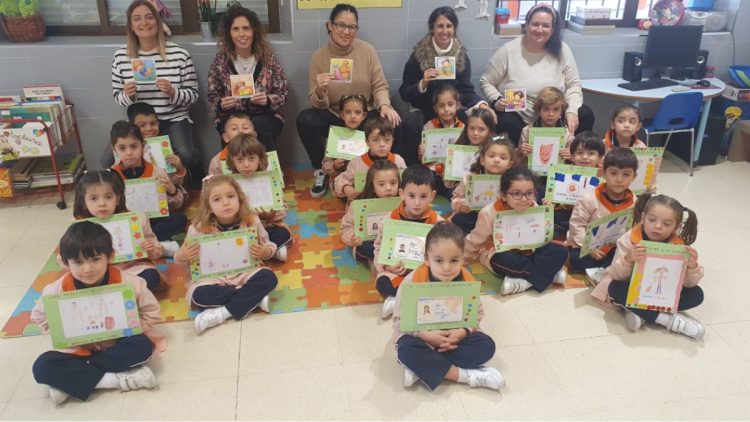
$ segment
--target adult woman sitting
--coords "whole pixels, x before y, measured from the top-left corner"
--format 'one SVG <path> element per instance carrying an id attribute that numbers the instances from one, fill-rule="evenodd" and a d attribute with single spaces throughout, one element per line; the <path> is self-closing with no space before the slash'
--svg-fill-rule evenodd
<path id="1" fill-rule="evenodd" d="M 428 19 L 429 33 L 415 45 L 414 50 L 404 68 L 402 82 L 399 92 L 402 99 L 417 110 L 412 111 L 404 125 L 401 148 L 399 152 L 408 164 L 418 163 L 417 151 L 424 123 L 436 117 L 433 104 L 433 97 L 440 87 L 447 84 L 454 85 L 459 93 L 460 104 L 465 108 L 482 107 L 492 111 L 489 105 L 477 94 L 471 81 L 471 64 L 465 48 L 455 35 L 458 28 L 458 18 L 453 8 L 445 6 L 434 9 Z M 455 79 L 437 79 L 438 75 L 434 59 L 439 56 L 450 56 L 455 57 L 456 70 Z M 460 119 L 465 121 L 465 110 L 460 110 Z"/>
<path id="2" fill-rule="evenodd" d="M 358 27 L 358 13 L 356 7 L 346 4 L 337 4 L 332 11 L 326 25 L 330 39 L 328 43 L 312 54 L 309 67 L 309 89 L 308 100 L 313 107 L 300 112 L 296 120 L 297 130 L 315 171 L 315 180 L 310 192 L 313 197 L 322 197 L 327 190 L 328 178 L 321 169 L 321 163 L 324 156 L 326 141 L 330 125 L 344 126 L 343 120 L 339 117 L 338 110 L 340 100 L 343 95 L 362 95 L 366 98 L 371 115 L 377 113 L 386 118 L 396 127 L 400 122 L 400 117 L 391 105 L 388 91 L 389 87 L 376 51 L 370 44 L 356 38 Z M 347 59 L 345 72 L 331 73 L 332 59 Z"/>
<path id="3" fill-rule="evenodd" d="M 505 44 L 496 51 L 490 59 L 480 80 L 480 87 L 485 97 L 500 114 L 498 120 L 498 131 L 508 132 L 512 140 L 517 143 L 524 126 L 533 122 L 536 118 L 533 111 L 533 104 L 539 91 L 546 87 L 555 87 L 564 92 L 568 106 L 565 118 L 568 131 L 575 133 L 593 129 L 594 117 L 592 110 L 583 104 L 583 99 L 580 80 L 574 57 L 569 47 L 562 41 L 561 32 L 563 22 L 558 12 L 549 5 L 540 4 L 531 8 L 527 14 L 524 35 Z M 506 112 L 505 108 L 508 103 L 504 97 L 504 90 L 526 88 L 526 111 Z"/>
<path id="4" fill-rule="evenodd" d="M 213 121 L 221 135 L 225 121 L 232 113 L 243 112 L 251 118 L 259 139 L 269 151 L 276 150 L 276 141 L 283 128 L 284 119 L 280 112 L 288 93 L 288 84 L 286 76 L 271 47 L 265 36 L 265 32 L 256 13 L 242 6 L 233 6 L 226 13 L 221 23 L 218 46 L 219 51 L 209 69 L 208 82 L 208 98 L 214 113 Z M 254 93 L 251 98 L 238 98 L 232 95 L 230 84 L 230 75 L 253 75 Z"/>
<path id="5" fill-rule="evenodd" d="M 120 105 L 126 107 L 136 102 L 145 102 L 153 106 L 157 114 L 160 135 L 168 135 L 175 153 L 180 157 L 184 165 L 189 168 L 199 168 L 200 160 L 199 153 L 193 143 L 193 133 L 192 122 L 188 114 L 191 106 L 198 100 L 198 86 L 195 69 L 189 53 L 174 43 L 166 41 L 161 18 L 154 6 L 146 0 L 135 0 L 126 10 L 127 22 L 126 26 L 127 38 L 127 45 L 115 51 L 112 67 L 112 84 L 114 99 Z M 136 83 L 134 79 L 133 64 L 134 59 L 154 60 L 156 77 L 155 82 Z M 102 157 L 102 165 L 109 167 L 111 161 L 105 163 L 105 159 L 113 157 L 105 153 Z M 136 68 L 137 72 L 148 72 L 148 66 Z M 202 170 L 195 170 L 192 178 L 199 177 Z"/>

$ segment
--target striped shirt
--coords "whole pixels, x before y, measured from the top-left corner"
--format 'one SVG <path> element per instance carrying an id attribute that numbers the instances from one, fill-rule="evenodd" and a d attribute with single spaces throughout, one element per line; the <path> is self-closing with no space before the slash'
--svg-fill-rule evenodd
<path id="1" fill-rule="evenodd" d="M 126 107 L 137 101 L 146 102 L 154 107 L 159 120 L 176 121 L 187 120 L 192 122 L 188 115 L 190 106 L 198 100 L 198 86 L 196 72 L 189 53 L 184 49 L 171 42 L 166 42 L 166 61 L 159 55 L 158 51 L 147 52 L 139 51 L 139 58 L 155 60 L 157 78 L 169 80 L 172 85 L 176 90 L 176 94 L 173 99 L 158 89 L 155 84 L 145 83 L 137 85 L 137 92 L 135 100 L 127 96 L 123 90 L 124 84 L 133 80 L 133 75 L 131 58 L 127 56 L 125 46 L 115 52 L 112 65 L 112 83 L 114 100 L 120 105 Z"/>

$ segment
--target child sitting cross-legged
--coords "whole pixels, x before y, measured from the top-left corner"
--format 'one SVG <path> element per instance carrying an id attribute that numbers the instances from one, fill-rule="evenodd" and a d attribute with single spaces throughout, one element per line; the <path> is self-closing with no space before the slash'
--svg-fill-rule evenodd
<path id="1" fill-rule="evenodd" d="M 141 278 L 110 265 L 114 252 L 112 237 L 104 227 L 93 222 L 83 221 L 71 225 L 62 236 L 59 245 L 61 259 L 67 271 L 62 277 L 42 289 L 42 296 L 54 295 L 98 286 L 122 283 L 131 285 L 134 289 L 142 333 L 117 339 L 87 344 L 66 349 L 45 352 L 37 358 L 32 367 L 34 378 L 40 384 L 48 385 L 51 398 L 55 404 L 62 404 L 70 395 L 85 402 L 95 389 L 118 389 L 123 391 L 157 387 L 157 381 L 152 371 L 144 364 L 149 361 L 157 347 L 159 352 L 166 349 L 166 339 L 154 330 L 153 326 L 161 320 L 159 303 L 146 286 L 146 282 Z M 39 298 L 31 313 L 31 320 L 41 328 L 42 332 L 47 333 L 49 328 L 43 300 Z"/>
<path id="2" fill-rule="evenodd" d="M 505 386 L 505 381 L 501 373 L 495 368 L 483 366 L 495 354 L 495 344 L 491 337 L 481 331 L 478 325 L 485 314 L 480 299 L 478 306 L 477 327 L 472 329 L 464 328 L 402 332 L 400 326 L 402 287 L 410 283 L 449 283 L 455 281 L 476 281 L 471 273 L 463 267 L 464 234 L 460 228 L 448 222 L 439 222 L 427 234 L 425 245 L 425 263 L 405 277 L 397 292 L 393 316 L 393 341 L 396 348 L 397 359 L 404 367 L 403 386 L 409 387 L 419 380 L 432 391 L 440 385 L 444 379 L 467 384 L 472 387 L 483 387 L 498 390 Z"/>

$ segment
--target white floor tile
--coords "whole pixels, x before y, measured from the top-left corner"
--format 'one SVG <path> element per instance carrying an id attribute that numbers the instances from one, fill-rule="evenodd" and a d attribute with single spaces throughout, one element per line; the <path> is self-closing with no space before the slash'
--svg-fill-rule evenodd
<path id="1" fill-rule="evenodd" d="M 53 252 L 54 248 L 41 248 L 38 246 L 28 245 L 15 247 L 7 254 L 0 265 L 2 265 L 2 274 L 0 277 L 0 287 L 5 287 L 22 286 L 29 287 L 35 279 Z"/>
<path id="2" fill-rule="evenodd" d="M 0 419 L 7 420 L 112 420 L 117 418 L 121 411 L 127 393 L 114 390 L 97 390 L 84 403 L 71 397 L 61 405 L 55 406 L 48 397 L 25 400 L 13 401 L 8 403 Z"/>
<path id="3" fill-rule="evenodd" d="M 21 379 L 23 375 L 31 371 L 31 365 L 38 355 L 38 346 L 43 339 L 49 339 L 39 336 L 27 337 L 8 339 L 0 339 L 0 374 L 2 374 L 0 385 L 0 402 L 10 400 L 16 387 Z"/>
<path id="4" fill-rule="evenodd" d="M 335 328 L 338 335 L 338 341 L 341 352 L 343 364 L 366 361 L 383 358 L 388 359 L 395 359 L 395 354 L 391 339 L 393 330 L 391 319 L 385 320 L 380 319 L 381 304 L 337 308 L 331 310 L 335 318 Z"/>
<path id="5" fill-rule="evenodd" d="M 739 322 L 712 325 L 712 330 L 724 339 L 728 343 L 739 353 L 749 361 L 750 361 L 750 321 L 743 321 Z"/>

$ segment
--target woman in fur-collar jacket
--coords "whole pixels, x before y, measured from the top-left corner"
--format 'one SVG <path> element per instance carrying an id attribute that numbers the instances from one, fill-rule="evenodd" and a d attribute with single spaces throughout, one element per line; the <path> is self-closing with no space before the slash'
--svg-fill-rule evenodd
<path id="1" fill-rule="evenodd" d="M 471 64 L 465 47 L 455 35 L 458 27 L 458 17 L 451 7 L 444 6 L 434 9 L 428 20 L 429 33 L 415 45 L 414 50 L 404 68 L 402 83 L 399 92 L 403 100 L 411 105 L 412 109 L 404 129 L 407 133 L 401 146 L 401 154 L 408 164 L 418 162 L 417 149 L 424 124 L 436 116 L 433 104 L 433 96 L 440 86 L 447 84 L 454 85 L 459 93 L 460 105 L 464 108 L 482 107 L 491 110 L 488 104 L 476 93 L 471 81 Z M 437 79 L 438 73 L 435 58 L 444 56 L 455 57 L 455 79 Z M 460 110 L 458 119 L 465 120 L 465 110 Z"/>

